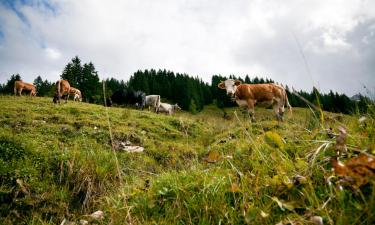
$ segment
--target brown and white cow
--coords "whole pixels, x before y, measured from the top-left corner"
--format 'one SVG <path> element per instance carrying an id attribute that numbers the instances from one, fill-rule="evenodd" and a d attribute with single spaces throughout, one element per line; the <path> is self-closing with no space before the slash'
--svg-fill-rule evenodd
<path id="1" fill-rule="evenodd" d="M 228 96 L 233 97 L 237 104 L 241 107 L 246 107 L 251 117 L 252 121 L 255 121 L 254 111 L 254 107 L 257 105 L 265 107 L 269 107 L 272 106 L 278 120 L 283 121 L 284 108 L 285 104 L 289 109 L 291 113 L 291 109 L 287 96 L 285 89 L 281 86 L 277 84 L 272 83 L 264 84 L 243 84 L 238 80 L 229 79 L 219 83 L 218 87 L 226 90 Z"/>
<path id="2" fill-rule="evenodd" d="M 82 97 L 81 92 L 79 89 L 72 87 L 70 87 L 70 92 L 69 90 L 70 95 L 73 95 L 73 101 L 80 101 L 80 102 L 82 101 Z"/>
<path id="3" fill-rule="evenodd" d="M 53 98 L 53 102 L 56 103 L 60 103 L 61 98 L 63 98 L 65 99 L 65 103 L 67 103 L 70 91 L 70 87 L 71 89 L 69 82 L 66 80 L 60 80 L 56 82 L 56 91 Z"/>
<path id="4" fill-rule="evenodd" d="M 35 86 L 32 84 L 23 82 L 22 80 L 16 80 L 14 84 L 14 94 L 17 95 L 21 96 L 23 90 L 30 91 L 30 96 L 36 96 L 36 86 Z"/>

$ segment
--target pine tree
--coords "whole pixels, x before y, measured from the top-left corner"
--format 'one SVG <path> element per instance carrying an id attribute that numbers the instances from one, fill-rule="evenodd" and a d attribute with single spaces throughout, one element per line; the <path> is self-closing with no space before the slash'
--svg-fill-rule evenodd
<path id="1" fill-rule="evenodd" d="M 189 112 L 191 112 L 193 114 L 197 114 L 198 112 L 197 107 L 195 103 L 194 99 L 191 99 L 189 107 Z"/>
<path id="2" fill-rule="evenodd" d="M 81 63 L 81 60 L 76 56 L 68 63 L 64 69 L 62 74 L 61 75 L 61 79 L 64 79 L 68 81 L 71 86 L 79 89 L 83 88 L 80 85 L 84 82 L 83 79 L 82 69 L 83 70 Z"/>
<path id="3" fill-rule="evenodd" d="M 40 76 L 36 76 L 38 77 L 34 80 L 33 84 L 36 86 L 38 96 L 44 96 L 43 81 L 41 77 Z"/>
<path id="4" fill-rule="evenodd" d="M 37 90 L 37 95 L 40 96 L 52 96 L 54 91 L 54 85 L 47 80 L 43 81 L 43 80 L 39 75 L 34 81 L 34 85 L 36 86 Z"/>
<path id="5" fill-rule="evenodd" d="M 245 78 L 245 83 L 246 83 L 250 84 L 251 82 L 251 81 L 248 75 L 246 75 Z"/>
<path id="6" fill-rule="evenodd" d="M 84 100 L 88 102 L 99 103 L 101 103 L 103 98 L 102 95 L 102 88 L 100 80 L 96 70 L 92 62 L 83 65 L 83 67 L 81 75 L 81 79 L 78 84 L 78 86 L 82 93 Z"/>

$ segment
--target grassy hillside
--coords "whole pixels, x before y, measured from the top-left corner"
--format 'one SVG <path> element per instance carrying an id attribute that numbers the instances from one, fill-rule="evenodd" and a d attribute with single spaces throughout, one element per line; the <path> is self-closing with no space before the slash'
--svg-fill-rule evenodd
<path id="1" fill-rule="evenodd" d="M 98 105 L 72 102 L 55 106 L 50 98 L 39 98 L 0 96 L 0 222 L 6 224 L 59 224 L 64 220 L 79 224 L 80 220 L 94 221 L 89 215 L 98 210 L 104 211 L 104 217 L 94 222 L 101 224 L 274 224 L 301 224 L 312 223 L 311 217 L 317 216 L 323 219 L 324 224 L 375 224 L 375 205 L 374 180 L 372 176 L 369 183 L 357 189 L 347 185 L 340 185 L 340 180 L 331 169 L 330 157 L 335 155 L 335 139 L 326 134 L 330 127 L 336 134 L 338 126 L 345 126 L 348 133 L 346 144 L 348 151 L 341 158 L 342 162 L 362 151 L 375 155 L 375 127 L 373 114 L 367 115 L 365 121 L 358 122 L 360 115 L 352 116 L 324 113 L 324 121 L 308 109 L 294 109 L 293 115 L 287 114 L 285 122 L 279 123 L 273 118 L 272 110 L 256 108 L 257 123 L 251 124 L 238 108 L 228 109 L 228 118 L 224 119 L 222 111 L 212 106 L 197 115 L 181 112 L 172 116 L 158 115 L 151 112 L 125 108 L 106 108 Z M 130 144 L 144 147 L 144 152 L 130 153 L 123 150 L 124 146 Z"/>

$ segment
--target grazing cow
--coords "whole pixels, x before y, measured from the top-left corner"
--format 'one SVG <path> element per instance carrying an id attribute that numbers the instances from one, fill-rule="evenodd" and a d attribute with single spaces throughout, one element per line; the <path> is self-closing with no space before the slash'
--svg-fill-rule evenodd
<path id="1" fill-rule="evenodd" d="M 148 105 L 148 108 L 149 112 L 151 107 L 152 107 L 156 110 L 154 111 L 157 112 L 160 106 L 160 95 L 147 95 L 145 99 L 145 104 L 146 108 Z"/>
<path id="2" fill-rule="evenodd" d="M 67 103 L 71 87 L 70 86 L 69 82 L 66 80 L 60 80 L 56 82 L 56 91 L 53 98 L 53 102 L 56 103 L 60 103 L 61 98 L 65 99 L 65 103 Z"/>
<path id="3" fill-rule="evenodd" d="M 181 109 L 176 102 L 175 106 L 167 103 L 160 103 L 159 110 L 158 108 L 158 113 L 160 112 L 164 112 L 169 114 L 170 115 L 171 115 L 178 110 L 182 110 Z"/>
<path id="4" fill-rule="evenodd" d="M 146 96 L 144 92 L 140 91 L 135 91 L 122 89 L 114 92 L 112 96 L 109 98 L 113 101 L 111 102 L 119 105 L 126 104 L 130 105 L 134 105 L 141 108 L 142 110 L 145 106 L 145 102 Z"/>
<path id="5" fill-rule="evenodd" d="M 80 102 L 82 101 L 82 97 L 81 92 L 79 89 L 72 87 L 70 87 L 70 89 L 69 94 L 72 95 L 73 95 L 73 101 L 80 101 Z"/>
<path id="6" fill-rule="evenodd" d="M 284 104 L 288 107 L 291 113 L 291 107 L 289 103 L 285 89 L 281 86 L 273 83 L 263 84 L 241 84 L 241 81 L 237 80 L 229 79 L 219 83 L 218 87 L 226 90 L 228 96 L 233 97 L 237 104 L 241 107 L 246 107 L 251 117 L 252 121 L 255 121 L 254 110 L 254 106 L 259 105 L 264 107 L 268 107 L 272 106 L 278 120 L 281 121 L 283 120 L 284 108 Z"/>
<path id="7" fill-rule="evenodd" d="M 22 80 L 16 80 L 14 84 L 14 94 L 17 95 L 21 96 L 23 90 L 30 91 L 30 96 L 36 96 L 36 86 L 35 86 L 32 84 L 23 82 Z"/>

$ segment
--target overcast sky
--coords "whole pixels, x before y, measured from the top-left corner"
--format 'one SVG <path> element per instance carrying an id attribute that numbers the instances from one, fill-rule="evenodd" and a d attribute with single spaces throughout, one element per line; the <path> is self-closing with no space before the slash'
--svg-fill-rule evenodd
<path id="1" fill-rule="evenodd" d="M 375 91 L 375 0 L 369 0 L 231 0 L 105 0 L 0 0 L 0 82 L 4 83 L 13 73 L 19 73 L 25 81 L 32 82 L 38 74 L 44 79 L 54 81 L 58 79 L 64 67 L 77 54 L 83 62 L 93 62 L 101 78 L 113 77 L 126 80 L 138 69 L 165 69 L 200 77 L 209 83 L 213 74 L 267 77 L 296 88 L 311 91 L 313 84 L 324 93 L 331 89 L 350 96 L 358 92 L 365 93 L 364 84 L 371 91 Z"/>

